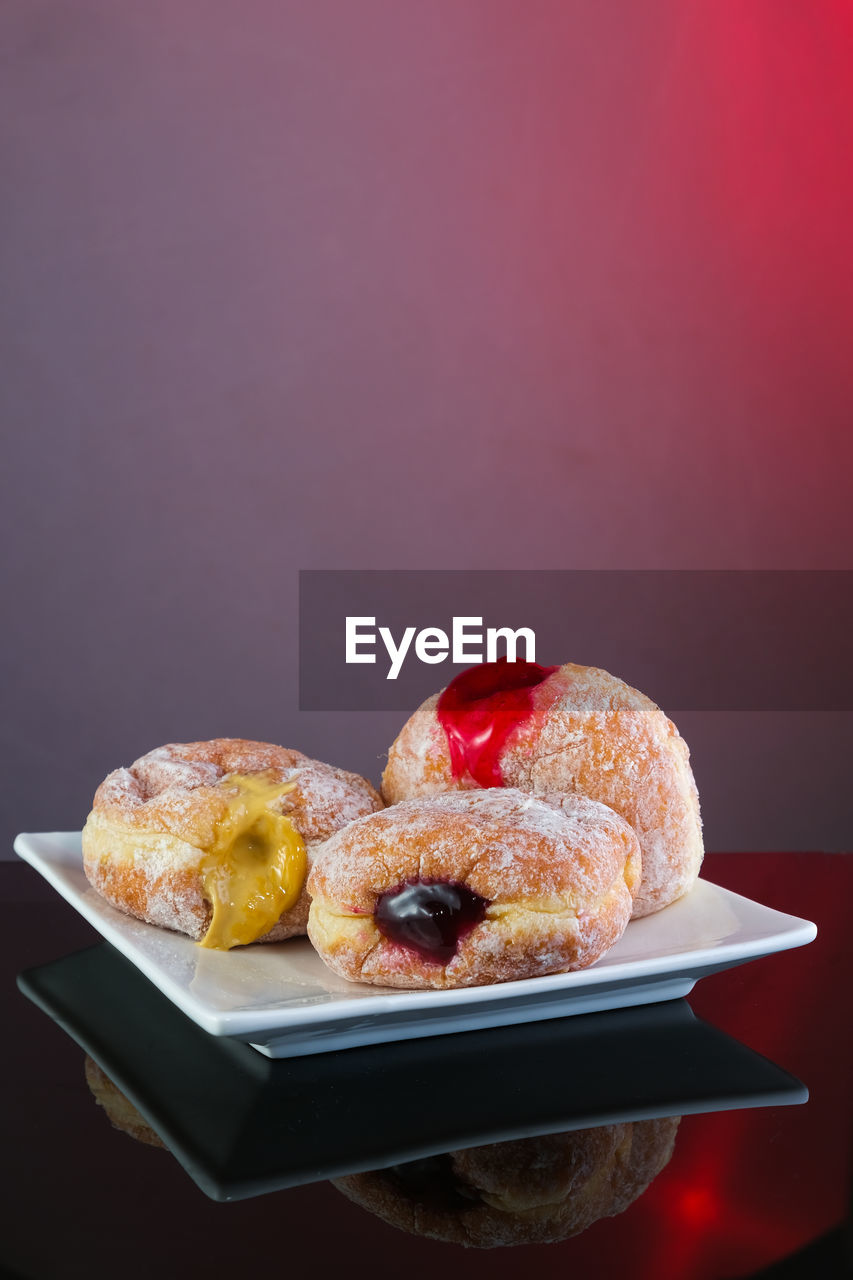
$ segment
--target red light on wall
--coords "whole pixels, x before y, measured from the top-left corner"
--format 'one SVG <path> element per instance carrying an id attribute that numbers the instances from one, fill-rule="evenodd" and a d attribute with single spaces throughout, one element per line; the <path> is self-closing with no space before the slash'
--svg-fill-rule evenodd
<path id="1" fill-rule="evenodd" d="M 697 1229 L 718 1220 L 722 1217 L 723 1208 L 713 1190 L 706 1186 L 684 1187 L 676 1198 L 676 1212 L 681 1221 Z"/>

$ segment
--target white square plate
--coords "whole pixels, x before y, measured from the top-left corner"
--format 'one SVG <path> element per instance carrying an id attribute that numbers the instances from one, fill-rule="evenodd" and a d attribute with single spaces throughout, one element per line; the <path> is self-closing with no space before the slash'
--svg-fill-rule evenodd
<path id="1" fill-rule="evenodd" d="M 91 888 L 83 873 L 80 833 L 19 834 L 15 851 L 35 868 L 100 934 L 142 971 L 179 1009 L 210 1034 L 247 1040 L 270 1057 L 289 1057 L 360 1045 L 539 1020 L 684 997 L 700 977 L 767 954 L 806 944 L 816 937 L 816 925 L 771 909 L 700 879 L 686 897 L 655 915 L 630 923 L 620 941 L 590 969 L 494 985 L 443 991 L 411 991 L 349 983 L 330 971 L 305 938 L 220 952 L 201 948 L 187 937 L 140 922 L 114 909 Z"/>

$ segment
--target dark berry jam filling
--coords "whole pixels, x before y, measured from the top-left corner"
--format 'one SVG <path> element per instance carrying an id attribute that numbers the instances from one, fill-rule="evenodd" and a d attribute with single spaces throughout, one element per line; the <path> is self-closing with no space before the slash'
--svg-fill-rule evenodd
<path id="1" fill-rule="evenodd" d="M 489 902 L 461 883 L 428 879 L 403 883 L 380 896 L 375 911 L 375 923 L 384 937 L 420 955 L 423 959 L 443 965 L 449 962 L 457 952 L 460 940 L 483 920 Z"/>
<path id="2" fill-rule="evenodd" d="M 458 779 L 468 776 L 485 788 L 503 786 L 503 779 L 499 762 L 502 749 L 513 730 L 530 716 L 533 704 L 532 690 L 560 668 L 522 661 L 508 662 L 505 657 L 495 662 L 482 664 L 461 673 L 445 689 L 438 702 L 437 714 L 447 736 L 453 776 Z"/>

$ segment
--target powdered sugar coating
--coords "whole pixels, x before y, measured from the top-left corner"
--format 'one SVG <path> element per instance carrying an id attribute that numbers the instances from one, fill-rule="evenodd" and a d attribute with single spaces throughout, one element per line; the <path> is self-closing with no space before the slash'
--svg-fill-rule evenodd
<path id="1" fill-rule="evenodd" d="M 628 824 L 608 808 L 581 795 L 535 796 L 516 789 L 492 789 L 448 794 L 404 802 L 359 820 L 329 839 L 319 852 L 308 881 L 312 902 L 308 931 L 314 945 L 330 966 L 347 978 L 396 986 L 450 987 L 502 981 L 583 967 L 596 961 L 621 935 L 631 913 L 632 891 L 639 882 L 640 864 L 638 841 Z M 372 918 L 379 896 L 405 882 L 433 879 L 459 882 L 488 902 L 485 919 L 460 940 L 456 955 L 443 967 L 381 936 Z"/>
<path id="2" fill-rule="evenodd" d="M 98 788 L 83 835 L 84 869 L 93 886 L 116 906 L 152 923 L 201 938 L 209 925 L 211 909 L 204 896 L 200 868 L 203 855 L 215 839 L 217 825 L 228 811 L 229 794 L 221 784 L 228 774 L 268 774 L 273 781 L 294 782 L 294 789 L 271 803 L 271 808 L 288 816 L 304 841 L 309 865 L 322 841 L 351 821 L 382 807 L 382 800 L 367 779 L 283 747 L 239 739 L 218 739 L 184 744 L 168 744 L 111 773 Z M 299 900 L 261 941 L 276 941 L 305 932 L 308 910 L 308 891 L 304 887 Z"/>
<path id="3" fill-rule="evenodd" d="M 446 793 L 430 799 L 405 801 L 358 821 L 328 840 L 318 856 L 313 882 L 353 914 L 373 910 L 376 896 L 387 890 L 388 858 L 377 851 L 394 850 L 394 869 L 404 879 L 448 878 L 451 872 L 482 897 L 497 905 L 522 900 L 562 900 L 568 895 L 580 902 L 598 899 L 621 873 L 629 843 L 634 843 L 626 824 L 610 809 L 582 795 L 537 796 L 514 789 L 492 789 L 475 792 Z M 454 873 L 463 867 L 463 878 Z"/>
<path id="4" fill-rule="evenodd" d="M 699 874 L 703 853 L 698 794 L 689 761 L 689 751 L 675 726 L 652 700 L 603 670 L 567 663 L 531 691 L 532 713 L 511 732 L 499 760 L 505 785 L 538 792 L 581 793 L 603 802 L 624 817 L 636 831 L 643 856 L 643 879 L 634 904 L 634 917 L 658 910 L 687 892 Z M 383 795 L 388 803 L 458 789 L 476 788 L 478 784 L 470 777 L 453 777 L 447 740 L 436 713 L 440 693 L 427 700 L 410 718 L 389 751 L 388 765 L 383 776 Z"/>

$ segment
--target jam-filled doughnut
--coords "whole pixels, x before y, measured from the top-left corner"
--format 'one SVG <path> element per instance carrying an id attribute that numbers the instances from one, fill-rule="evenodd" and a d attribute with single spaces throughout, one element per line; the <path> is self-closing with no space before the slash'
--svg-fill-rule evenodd
<path id="1" fill-rule="evenodd" d="M 319 853 L 309 878 L 311 905 L 307 933 L 328 966 L 349 980 L 392 986 L 445 988 L 501 982 L 588 967 L 619 939 L 631 915 L 632 896 L 640 877 L 639 846 L 631 827 L 610 809 L 581 795 L 535 796 L 516 789 L 456 792 L 402 803 L 360 819 L 330 838 Z"/>
<path id="2" fill-rule="evenodd" d="M 703 846 L 697 789 L 690 766 L 688 748 L 673 724 L 652 700 L 603 670 L 571 664 L 553 667 L 501 660 L 464 671 L 444 690 L 425 701 L 404 726 L 390 750 L 381 786 L 386 803 L 458 789 L 510 786 L 537 792 L 580 792 L 602 802 L 623 816 L 637 832 L 643 859 L 642 882 L 634 903 L 634 917 L 647 915 L 678 899 L 694 885 L 703 859 Z"/>
<path id="3" fill-rule="evenodd" d="M 355 1174 L 333 1180 L 336 1187 L 349 1198 L 393 1226 L 413 1234 L 465 1246 L 483 1248 L 556 1242 L 579 1234 L 601 1218 L 618 1215 L 637 1199 L 671 1159 L 679 1120 L 675 1117 L 617 1124 L 563 1134 L 527 1138 L 456 1151 L 368 1173 Z"/>
<path id="4" fill-rule="evenodd" d="M 153 750 L 128 767 L 113 771 L 98 788 L 83 834 L 84 871 L 93 887 L 114 906 L 147 922 L 188 934 L 206 946 L 223 949 L 256 941 L 278 941 L 305 932 L 308 912 L 307 873 L 316 847 L 349 822 L 383 807 L 380 796 L 366 779 L 279 746 L 239 739 L 216 739 L 210 741 L 167 745 Z"/>

